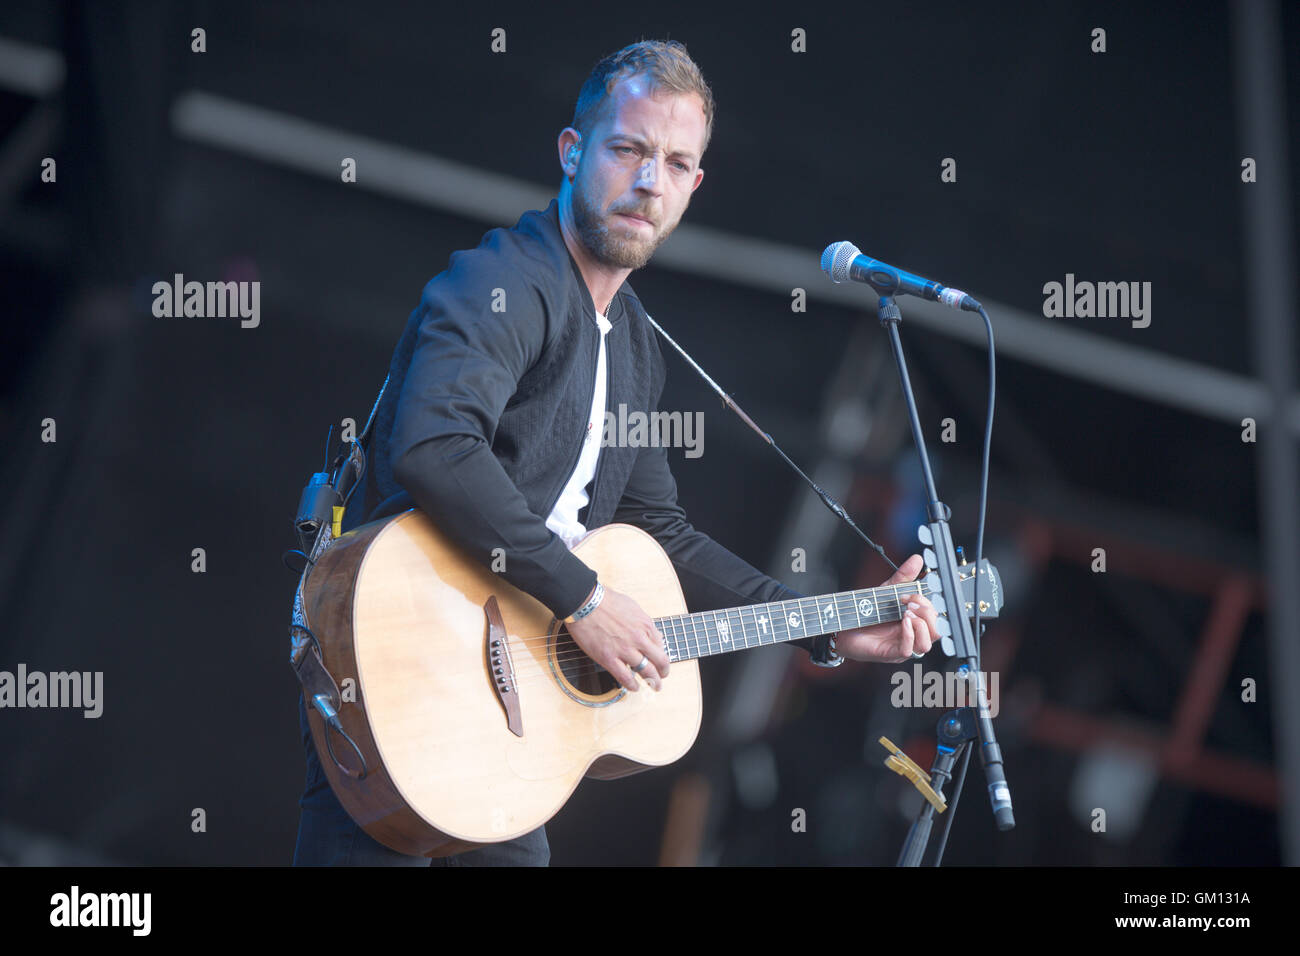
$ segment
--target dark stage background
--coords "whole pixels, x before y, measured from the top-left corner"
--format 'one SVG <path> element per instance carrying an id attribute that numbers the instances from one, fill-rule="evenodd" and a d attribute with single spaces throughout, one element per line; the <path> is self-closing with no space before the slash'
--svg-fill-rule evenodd
<path id="1" fill-rule="evenodd" d="M 869 254 L 971 291 L 988 306 L 998 337 L 999 375 L 985 552 L 1003 571 L 1009 603 L 985 635 L 986 667 L 1000 677 L 999 731 L 1019 827 L 997 834 L 975 768 L 945 856 L 951 864 L 1272 864 L 1300 862 L 1300 719 L 1279 674 L 1296 669 L 1295 230 L 1300 9 L 1294 4 L 803 5 L 727 17 L 700 4 L 635 18 L 625 6 L 6 2 L 0 10 L 0 267 L 6 304 L 0 343 L 0 429 L 8 504 L 0 537 L 0 669 L 103 671 L 104 713 L 93 721 L 72 710 L 0 710 L 0 863 L 287 864 L 293 851 L 303 770 L 286 628 L 295 578 L 281 566 L 301 485 L 321 464 L 327 426 L 348 416 L 364 422 L 408 313 L 451 253 L 547 201 L 560 182 L 554 142 L 597 59 L 641 37 L 683 40 L 712 85 L 719 107 L 704 180 L 678 232 L 631 281 L 652 315 L 900 562 L 913 551 L 923 501 L 896 377 L 868 288 L 834 286 L 816 270 L 821 249 L 847 237 Z M 918 798 L 883 762 L 882 733 L 928 768 L 938 710 L 892 706 L 891 665 L 816 670 L 797 654 L 777 648 L 705 663 L 705 720 L 698 745 L 678 764 L 613 783 L 585 782 L 549 826 L 554 864 L 892 864 Z M 681 499 L 696 526 L 803 593 L 880 584 L 890 570 L 852 538 L 674 354 L 662 407 L 705 412 L 704 455 L 671 454 Z M 979 318 L 903 299 L 903 337 L 942 497 L 954 509 L 954 536 L 973 555 L 986 378 Z M 150 286 L 174 275 L 261 282 L 261 322 L 153 317 Z M 1044 317 L 1044 283 L 1086 280 L 1151 283 L 1150 319 Z M 339 180 L 342 157 L 357 158 L 357 183 Z M 191 51 L 193 28 L 206 30 L 206 52 Z M 807 570 L 792 570 L 792 548 L 806 549 Z M 807 311 L 792 310 L 794 288 L 807 289 Z"/>

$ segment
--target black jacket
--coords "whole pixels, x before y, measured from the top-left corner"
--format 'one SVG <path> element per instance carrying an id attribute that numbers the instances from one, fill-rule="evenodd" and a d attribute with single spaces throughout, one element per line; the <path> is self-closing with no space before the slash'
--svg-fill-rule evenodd
<path id="1" fill-rule="evenodd" d="M 448 269 L 429 281 L 393 354 L 387 388 L 375 414 L 363 509 L 351 508 L 372 520 L 417 505 L 450 537 L 487 566 L 497 548 L 505 549 L 505 578 L 564 618 L 582 605 L 597 577 L 544 523 L 580 457 L 589 415 L 600 337 L 590 293 L 560 234 L 557 200 L 543 212 L 526 212 L 514 228 L 489 230 L 476 249 L 453 252 Z M 602 446 L 588 506 L 580 517 L 588 530 L 613 522 L 629 523 L 648 531 L 670 555 L 691 612 L 799 597 L 691 526 L 678 502 L 664 447 Z M 664 359 L 640 301 L 626 281 L 609 305 L 607 341 L 607 409 L 656 411 L 666 377 Z M 348 515 L 345 529 L 359 524 L 359 516 Z"/>

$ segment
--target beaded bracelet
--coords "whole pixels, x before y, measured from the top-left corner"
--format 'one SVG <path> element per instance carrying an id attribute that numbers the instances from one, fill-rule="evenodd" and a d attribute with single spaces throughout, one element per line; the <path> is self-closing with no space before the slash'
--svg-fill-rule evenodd
<path id="1" fill-rule="evenodd" d="M 605 594 L 605 590 L 602 584 L 598 582 L 591 597 L 584 605 L 571 615 L 565 619 L 565 623 L 573 623 L 584 618 L 594 611 L 600 604 Z"/>

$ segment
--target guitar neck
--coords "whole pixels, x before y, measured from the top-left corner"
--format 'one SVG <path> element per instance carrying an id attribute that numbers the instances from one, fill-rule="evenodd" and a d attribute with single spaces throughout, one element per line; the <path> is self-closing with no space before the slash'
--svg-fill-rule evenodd
<path id="1" fill-rule="evenodd" d="M 656 618 L 654 623 L 665 639 L 671 661 L 695 659 L 866 626 L 901 620 L 908 596 L 928 593 L 923 582 L 908 582 L 903 584 L 851 591 L 738 607 Z"/>

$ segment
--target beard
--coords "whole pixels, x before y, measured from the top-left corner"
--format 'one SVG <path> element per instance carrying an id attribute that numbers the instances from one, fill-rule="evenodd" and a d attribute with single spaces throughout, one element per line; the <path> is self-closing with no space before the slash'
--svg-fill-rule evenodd
<path id="1" fill-rule="evenodd" d="M 618 268 L 639 269 L 648 263 L 656 249 L 675 229 L 677 222 L 673 222 L 656 235 L 644 236 L 633 227 L 626 226 L 611 213 L 612 226 L 590 202 L 582 190 L 575 188 L 572 195 L 572 206 L 575 228 L 580 240 L 594 258 L 605 265 Z M 627 214 L 640 215 L 635 209 L 627 209 Z"/>

